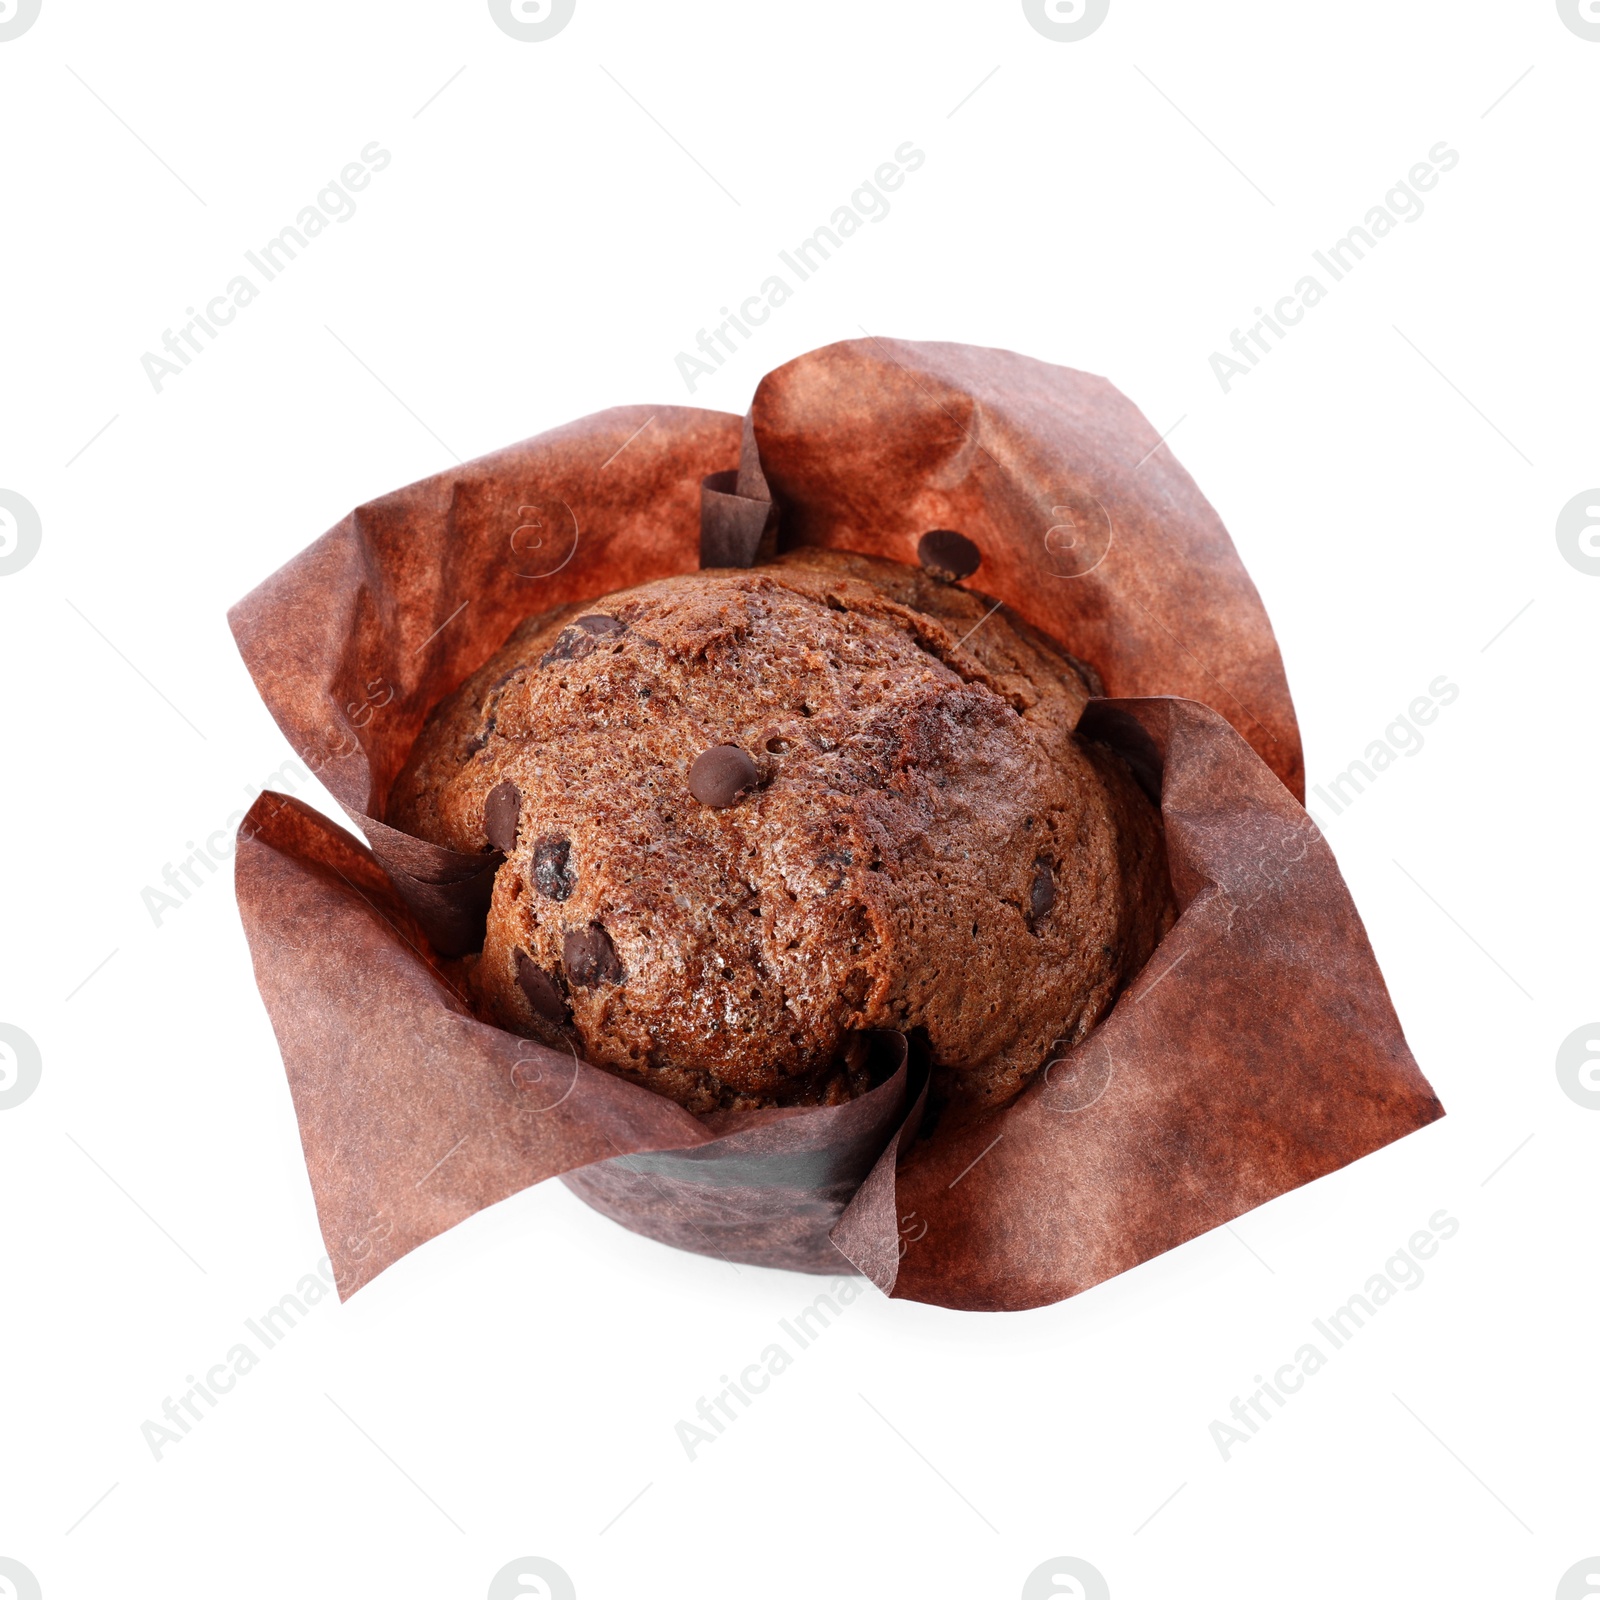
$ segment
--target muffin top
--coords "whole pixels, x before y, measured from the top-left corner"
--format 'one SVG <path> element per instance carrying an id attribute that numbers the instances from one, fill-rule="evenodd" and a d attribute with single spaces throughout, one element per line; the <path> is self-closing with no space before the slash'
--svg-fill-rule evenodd
<path id="1" fill-rule="evenodd" d="M 430 717 L 389 797 L 390 823 L 456 851 L 503 851 L 473 982 L 485 1016 L 667 1095 L 694 1112 L 839 1102 L 869 1086 L 867 1033 L 892 1028 L 926 1044 L 939 1098 L 966 1114 L 1009 1101 L 1049 1058 L 1086 1033 L 1151 951 L 1173 915 L 1157 816 L 1117 756 L 1074 735 L 1093 674 L 993 602 L 909 567 L 845 553 L 805 550 L 753 569 L 712 569 L 666 579 L 530 619 Z"/>

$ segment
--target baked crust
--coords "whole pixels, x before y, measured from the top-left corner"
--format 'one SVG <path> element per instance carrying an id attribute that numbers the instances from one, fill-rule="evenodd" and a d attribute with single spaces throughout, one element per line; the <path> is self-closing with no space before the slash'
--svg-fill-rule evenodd
<path id="1" fill-rule="evenodd" d="M 927 1045 L 938 1104 L 958 1117 L 1009 1102 L 1049 1058 L 1085 1035 L 1147 959 L 1174 916 L 1158 816 L 1118 756 L 1073 733 L 1095 683 L 1092 671 L 986 598 L 910 567 L 842 552 L 803 549 L 756 568 L 692 572 L 528 619 L 429 719 L 389 797 L 391 823 L 460 852 L 506 847 L 472 980 L 485 1017 L 643 1084 L 694 1111 L 835 1103 L 870 1086 L 869 1030 L 896 1029 Z"/>

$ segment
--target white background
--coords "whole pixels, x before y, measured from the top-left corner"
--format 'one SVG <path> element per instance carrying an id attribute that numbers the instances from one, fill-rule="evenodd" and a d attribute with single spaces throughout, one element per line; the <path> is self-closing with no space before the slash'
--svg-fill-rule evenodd
<path id="1" fill-rule="evenodd" d="M 1306 6 L 1119 0 L 1092 38 L 1053 43 L 1017 5 L 584 1 L 558 38 L 517 43 L 477 4 L 147 7 L 46 0 L 36 25 L 0 48 L 4 212 L 0 483 L 38 508 L 41 552 L 0 584 L 6 763 L 0 1017 L 38 1042 L 41 1086 L 0 1118 L 0 1554 L 29 1568 L 45 1597 L 483 1596 L 504 1564 L 530 1553 L 560 1563 L 580 1596 L 1014 1595 L 1047 1557 L 1091 1561 L 1116 1597 L 1552 1596 L 1571 1565 L 1596 1553 L 1595 1172 L 1600 1116 L 1561 1092 L 1558 1045 L 1599 1013 L 1592 934 L 1596 579 L 1562 559 L 1553 531 L 1560 507 L 1596 482 L 1594 113 L 1600 56 L 1548 3 Z M 670 1251 L 622 1232 L 550 1183 L 492 1209 L 405 1259 L 343 1307 L 328 1299 L 158 1463 L 139 1431 L 323 1253 L 284 1078 L 224 874 L 155 927 L 140 896 L 289 755 L 234 653 L 225 608 L 360 501 L 595 408 L 689 400 L 673 359 L 909 138 L 925 166 L 692 400 L 742 412 L 762 372 L 811 347 L 869 332 L 1003 346 L 1107 375 L 1143 408 L 1222 514 L 1275 619 L 1316 783 L 1345 768 L 1440 673 L 1461 687 L 1416 752 L 1326 825 L 1445 1121 L 1065 1304 L 1024 1314 L 971 1316 L 866 1295 L 693 1463 L 673 1428 L 824 1285 Z M 157 395 L 139 362 L 373 139 L 394 157 L 337 223 Z M 1402 1294 L 1226 1463 L 1207 1430 L 1442 1207 L 1461 1227 Z M 1228 395 L 1207 361 L 1444 139 L 1460 165 Z"/>

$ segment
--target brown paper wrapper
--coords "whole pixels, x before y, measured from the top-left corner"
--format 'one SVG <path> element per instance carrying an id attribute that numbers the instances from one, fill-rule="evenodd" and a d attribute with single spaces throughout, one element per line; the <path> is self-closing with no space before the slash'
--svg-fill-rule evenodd
<path id="1" fill-rule="evenodd" d="M 818 1272 L 858 1269 L 892 1294 L 968 1309 L 1020 1308 L 1065 1297 L 1411 1131 L 1443 1113 L 1409 1053 L 1360 922 L 1326 845 L 1298 803 L 1304 779 L 1293 709 L 1266 614 L 1219 520 L 1140 414 L 1105 381 L 1001 352 L 867 339 L 812 352 L 765 378 L 746 419 L 681 408 L 622 408 L 593 416 L 364 505 L 241 602 L 230 616 L 244 659 L 278 723 L 366 837 L 368 846 L 300 803 L 264 795 L 241 828 L 237 892 L 259 984 L 283 1052 L 321 1224 L 342 1295 L 471 1213 L 552 1175 L 622 1225 L 674 1245 L 736 1261 Z M 1162 810 L 1180 920 L 1105 1021 L 1006 1109 L 964 1129 L 923 1128 L 927 1069 L 893 1036 L 879 1041 L 877 1087 L 846 1106 L 695 1116 L 637 1086 L 476 1019 L 452 959 L 478 946 L 497 855 L 465 856 L 410 837 L 381 822 L 391 784 L 426 716 L 526 615 L 697 566 L 745 564 L 799 544 L 825 544 L 908 562 L 933 528 L 961 531 L 984 557 L 971 581 L 1091 663 L 1107 689 L 1084 716 L 1083 733 L 1119 747 Z"/>

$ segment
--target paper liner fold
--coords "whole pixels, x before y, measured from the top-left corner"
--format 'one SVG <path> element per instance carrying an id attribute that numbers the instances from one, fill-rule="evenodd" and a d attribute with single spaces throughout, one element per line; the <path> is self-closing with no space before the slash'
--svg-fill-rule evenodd
<path id="1" fill-rule="evenodd" d="M 1186 700 L 1092 702 L 1080 728 L 1127 751 L 1147 773 L 1156 756 L 1169 865 L 1182 916 L 1145 969 L 1089 1038 L 1047 1068 L 1010 1107 L 981 1123 L 916 1143 L 893 1177 L 876 1169 L 833 1234 L 835 1244 L 888 1293 L 964 1309 L 1019 1309 L 1061 1300 L 1428 1124 L 1444 1111 L 1408 1050 L 1375 958 L 1330 850 L 1315 825 L 1216 713 Z"/>
<path id="2" fill-rule="evenodd" d="M 429 711 L 529 614 L 694 567 L 699 549 L 701 480 L 738 456 L 742 422 L 734 416 L 676 407 L 620 407 L 597 414 L 364 504 L 233 607 L 229 619 L 242 654 L 281 730 L 367 839 L 441 954 L 461 954 L 480 945 L 493 864 L 398 833 L 381 821 L 389 789 Z"/>
<path id="3" fill-rule="evenodd" d="M 778 516 L 761 465 L 750 417 L 746 417 L 742 431 L 739 467 L 709 475 L 702 483 L 700 567 L 750 567 L 761 559 L 770 559 L 775 549 Z"/>
<path id="4" fill-rule="evenodd" d="M 1178 695 L 1212 705 L 1241 732 L 1299 800 L 1305 795 L 1299 735 L 1277 646 L 1257 592 L 1216 513 L 1143 415 L 1106 380 L 1004 351 L 869 337 L 809 353 L 766 376 L 755 394 L 750 415 L 766 480 L 781 509 L 780 548 L 821 543 L 914 563 L 922 532 L 951 528 L 976 541 L 985 559 L 969 585 L 991 594 L 1099 669 L 1109 696 Z"/>
<path id="5" fill-rule="evenodd" d="M 870 339 L 814 351 L 764 378 L 747 419 L 676 407 L 624 407 L 582 420 L 363 505 L 234 608 L 230 618 L 247 666 L 283 731 L 367 838 L 370 849 L 299 803 L 264 795 L 241 829 L 237 891 L 260 988 L 282 1048 L 318 1211 L 342 1295 L 472 1212 L 553 1175 L 624 1226 L 691 1250 L 811 1271 L 861 1270 L 898 1296 L 991 1310 L 1058 1299 L 1424 1124 L 1440 1110 L 1411 1059 L 1337 867 L 1302 810 L 1299 734 L 1269 622 L 1220 522 L 1146 420 L 1105 381 L 998 351 Z M 498 854 L 446 851 L 383 823 L 389 788 L 427 714 L 528 615 L 715 561 L 741 565 L 807 542 L 913 562 L 922 533 L 960 531 L 983 555 L 970 586 L 1003 601 L 1098 670 L 1112 699 L 1092 703 L 1083 732 L 1117 743 L 1164 812 L 1181 920 L 1099 1029 L 998 1116 L 962 1129 L 921 1126 L 926 1073 L 914 1059 L 844 1107 L 697 1118 L 643 1089 L 478 1021 L 468 1008 L 459 957 L 476 948 Z"/>
<path id="6" fill-rule="evenodd" d="M 264 795 L 241 826 L 237 891 L 258 979 L 284 1055 L 323 1231 L 343 1295 L 424 1240 L 529 1184 L 560 1173 L 584 1200 L 637 1233 L 723 1259 L 825 1273 L 852 1263 L 888 1293 L 965 1309 L 1016 1309 L 1062 1299 L 1431 1122 L 1443 1111 L 1410 1055 L 1365 935 L 1325 840 L 1270 772 L 1215 712 L 1185 700 L 1094 701 L 1084 731 L 1160 764 L 1155 776 L 1181 917 L 1149 965 L 1087 1041 L 1048 1066 L 1014 1105 L 969 1127 L 919 1136 L 925 1073 L 907 1103 L 907 1065 L 865 1096 L 839 1107 L 695 1117 L 648 1091 L 476 1020 L 370 852 L 299 802 Z"/>
<path id="7" fill-rule="evenodd" d="M 901 1035 L 887 1035 L 898 1043 L 898 1060 L 891 1076 L 867 1093 L 840 1106 L 798 1111 L 737 1114 L 716 1119 L 727 1132 L 715 1141 L 691 1150 L 620 1157 L 567 1174 L 563 1181 L 587 1203 L 624 1226 L 665 1243 L 734 1261 L 833 1275 L 849 1268 L 828 1236 L 890 1140 L 906 1122 L 907 1052 Z"/>

